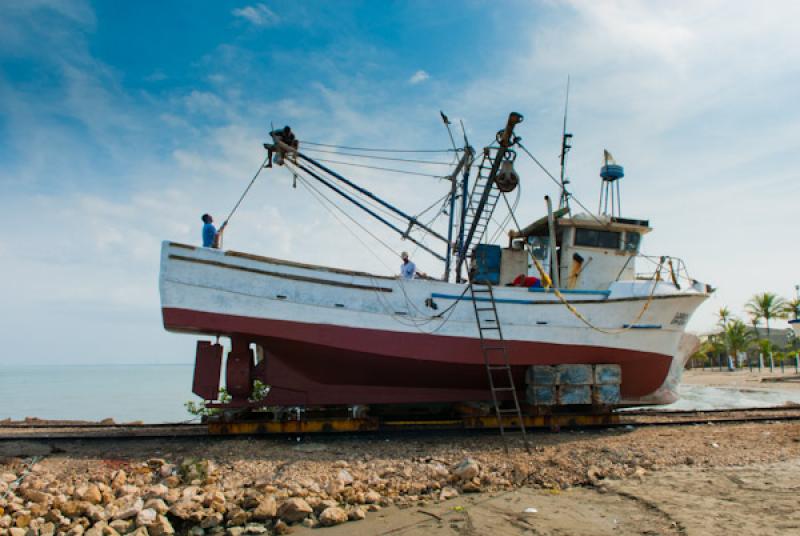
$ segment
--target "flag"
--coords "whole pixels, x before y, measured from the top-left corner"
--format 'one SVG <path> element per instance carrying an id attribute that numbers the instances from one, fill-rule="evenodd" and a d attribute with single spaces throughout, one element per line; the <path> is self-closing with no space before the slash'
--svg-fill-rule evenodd
<path id="1" fill-rule="evenodd" d="M 616 164 L 615 160 L 611 154 L 608 150 L 604 149 L 604 165 L 612 164 Z"/>

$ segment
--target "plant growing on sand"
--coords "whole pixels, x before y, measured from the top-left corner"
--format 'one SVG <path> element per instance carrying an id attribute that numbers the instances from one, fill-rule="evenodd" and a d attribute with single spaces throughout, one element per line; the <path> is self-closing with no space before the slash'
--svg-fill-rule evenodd
<path id="1" fill-rule="evenodd" d="M 764 319 L 767 330 L 767 339 L 770 339 L 770 320 L 785 318 L 787 306 L 785 300 L 773 293 L 765 292 L 753 296 L 749 302 L 745 305 L 745 309 L 751 317 L 756 323 L 756 319 Z"/>
<path id="2" fill-rule="evenodd" d="M 729 356 L 734 359 L 742 352 L 746 350 L 750 345 L 753 339 L 753 335 L 748 329 L 744 322 L 738 319 L 734 319 L 729 322 L 726 327 L 724 333 L 724 342 Z"/>

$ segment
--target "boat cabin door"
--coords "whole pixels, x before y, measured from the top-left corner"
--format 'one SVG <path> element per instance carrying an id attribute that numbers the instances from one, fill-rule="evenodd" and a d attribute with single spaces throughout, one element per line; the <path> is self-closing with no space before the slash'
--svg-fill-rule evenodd
<path id="1" fill-rule="evenodd" d="M 552 278 L 551 268 L 549 236 L 529 236 L 528 242 L 531 253 L 541 264 L 550 277 Z M 529 261 L 527 275 L 541 279 L 541 275 L 532 261 Z"/>

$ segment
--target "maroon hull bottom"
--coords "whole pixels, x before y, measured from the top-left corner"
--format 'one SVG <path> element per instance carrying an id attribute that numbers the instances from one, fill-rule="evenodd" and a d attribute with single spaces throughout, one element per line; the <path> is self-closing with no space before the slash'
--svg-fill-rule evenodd
<path id="1" fill-rule="evenodd" d="M 416 333 L 405 333 L 244 317 L 171 308 L 163 308 L 164 325 L 167 329 L 234 336 L 262 346 L 265 351 L 265 363 L 255 369 L 259 378 L 272 387 L 266 401 L 275 405 L 387 404 L 478 401 L 490 398 L 480 345 L 477 339 Z M 598 363 L 621 365 L 622 374 L 622 398 L 635 399 L 652 393 L 665 381 L 672 360 L 670 356 L 655 353 L 576 345 L 506 341 L 516 386 L 524 386 L 524 371 L 531 365 Z"/>

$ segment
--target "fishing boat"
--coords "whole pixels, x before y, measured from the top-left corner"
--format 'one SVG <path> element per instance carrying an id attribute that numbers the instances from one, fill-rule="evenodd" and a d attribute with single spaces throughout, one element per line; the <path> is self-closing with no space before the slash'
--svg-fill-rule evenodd
<path id="1" fill-rule="evenodd" d="M 601 210 L 573 210 L 574 198 L 568 191 L 563 169 L 571 135 L 563 135 L 558 207 L 543 203 L 547 215 L 522 228 L 513 227 L 502 244 L 486 243 L 493 213 L 520 180 L 513 165 L 518 151 L 530 154 L 513 131 L 523 117 L 513 112 L 493 143 L 478 153 L 465 143 L 449 176 L 446 230 L 435 230 L 305 153 L 303 143 L 291 143 L 273 131 L 268 164 L 288 167 L 298 179 L 355 206 L 444 262 L 444 277 L 410 279 L 296 262 L 291 260 L 164 241 L 161 252 L 160 291 L 164 327 L 169 331 L 198 335 L 193 391 L 215 407 L 243 408 L 267 405 L 296 407 L 496 402 L 496 406 L 521 400 L 522 412 L 560 405 L 622 406 L 669 403 L 677 399 L 676 388 L 686 360 L 698 341 L 684 330 L 692 315 L 713 290 L 690 277 L 684 263 L 676 257 L 642 255 L 643 237 L 652 231 L 648 220 L 625 218 L 619 214 L 619 183 L 625 172 L 606 154 L 602 168 Z M 414 237 L 418 231 L 441 243 L 439 250 Z M 253 397 L 255 380 L 269 387 L 265 396 Z M 222 372 L 230 399 L 218 400 Z M 385 211 L 408 222 L 403 228 L 387 220 Z M 509 375 L 504 388 L 493 375 L 494 368 Z"/>

